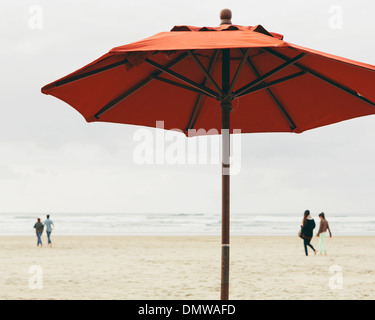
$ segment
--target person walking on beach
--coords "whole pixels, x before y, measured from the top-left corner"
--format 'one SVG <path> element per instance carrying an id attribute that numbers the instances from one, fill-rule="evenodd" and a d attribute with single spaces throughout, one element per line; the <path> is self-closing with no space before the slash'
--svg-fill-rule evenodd
<path id="1" fill-rule="evenodd" d="M 317 237 L 319 237 L 319 255 L 323 254 L 327 256 L 327 252 L 325 242 L 325 238 L 327 235 L 327 230 L 329 231 L 329 235 L 331 239 L 332 235 L 328 222 L 325 218 L 325 214 L 323 212 L 319 214 L 320 222 L 320 226 L 319 230 L 317 234 Z"/>
<path id="2" fill-rule="evenodd" d="M 41 237 L 44 229 L 44 225 L 43 224 L 40 220 L 40 218 L 37 218 L 37 222 L 35 223 L 34 227 L 36 231 L 37 241 L 37 246 L 41 245 L 42 248 L 42 242 Z"/>
<path id="3" fill-rule="evenodd" d="M 309 209 L 304 212 L 304 217 L 302 222 L 301 231 L 301 238 L 303 239 L 304 243 L 305 255 L 308 256 L 308 251 L 307 246 L 309 246 L 314 252 L 314 254 L 316 254 L 316 250 L 315 249 L 311 244 L 311 240 L 313 237 L 313 230 L 315 227 L 315 222 L 313 218 L 311 217 Z"/>
<path id="4" fill-rule="evenodd" d="M 52 220 L 50 220 L 50 215 L 47 215 L 47 220 L 44 221 L 44 225 L 46 226 L 46 230 L 48 241 L 48 246 L 52 247 L 52 242 L 50 238 L 52 231 L 52 225 L 54 228 L 54 224 Z"/>

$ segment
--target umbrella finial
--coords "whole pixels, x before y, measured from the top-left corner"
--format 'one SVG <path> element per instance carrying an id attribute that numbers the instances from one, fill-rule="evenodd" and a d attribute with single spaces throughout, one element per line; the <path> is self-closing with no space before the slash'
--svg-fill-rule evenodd
<path id="1" fill-rule="evenodd" d="M 222 9 L 220 13 L 221 25 L 224 24 L 232 24 L 231 19 L 232 17 L 232 13 L 230 9 Z"/>

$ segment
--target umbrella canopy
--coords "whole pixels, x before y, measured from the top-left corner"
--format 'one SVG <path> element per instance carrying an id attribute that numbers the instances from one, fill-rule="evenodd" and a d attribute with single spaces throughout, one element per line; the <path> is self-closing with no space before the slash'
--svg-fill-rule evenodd
<path id="1" fill-rule="evenodd" d="M 223 10 L 221 14 L 222 24 L 218 27 L 175 26 L 170 32 L 163 32 L 137 42 L 114 48 L 98 59 L 78 70 L 42 88 L 42 92 L 56 97 L 71 105 L 89 122 L 102 121 L 156 127 L 157 121 L 164 120 L 164 129 L 179 129 L 189 136 L 208 134 L 215 132 L 209 129 L 222 130 L 223 137 L 222 182 L 222 265 L 221 298 L 228 299 L 229 294 L 229 134 L 240 128 L 242 133 L 265 132 L 292 132 L 299 133 L 314 128 L 365 115 L 375 114 L 375 67 L 370 65 L 305 48 L 284 41 L 282 35 L 268 31 L 260 25 L 253 27 L 231 25 L 231 11 Z"/>
<path id="2" fill-rule="evenodd" d="M 374 66 L 368 65 L 305 48 L 283 41 L 281 35 L 267 32 L 263 27 L 244 27 L 225 24 L 217 28 L 181 26 L 174 27 L 171 32 L 163 32 L 141 41 L 114 48 L 98 59 L 84 67 L 42 88 L 43 93 L 52 95 L 66 102 L 83 115 L 87 122 L 100 121 L 122 123 L 155 127 L 156 120 L 163 120 L 165 129 L 180 129 L 188 135 L 190 129 L 204 129 L 221 128 L 221 115 L 217 100 L 221 100 L 223 93 L 221 89 L 222 79 L 221 65 L 222 53 L 219 49 L 230 48 L 230 74 L 238 77 L 231 83 L 230 94 L 234 109 L 230 119 L 232 128 L 241 129 L 241 133 L 256 132 L 300 132 L 352 118 L 375 113 Z"/>

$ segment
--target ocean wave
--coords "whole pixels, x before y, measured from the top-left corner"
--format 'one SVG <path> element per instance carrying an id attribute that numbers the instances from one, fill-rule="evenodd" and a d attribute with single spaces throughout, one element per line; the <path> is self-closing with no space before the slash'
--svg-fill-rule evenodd
<path id="1" fill-rule="evenodd" d="M 55 225 L 54 235 L 219 235 L 221 231 L 221 213 L 108 213 L 57 213 L 50 216 Z M 255 214 L 233 213 L 231 217 L 231 235 L 290 235 L 295 236 L 301 222 L 301 214 Z M 327 216 L 333 235 L 375 235 L 375 215 L 347 214 L 336 214 Z M 34 213 L 23 214 L 25 213 L 14 214 L 6 213 L 0 215 L 0 235 L 34 235 L 33 226 L 38 215 Z M 319 218 L 314 218 L 318 229 Z M 46 216 L 41 214 L 42 221 Z"/>

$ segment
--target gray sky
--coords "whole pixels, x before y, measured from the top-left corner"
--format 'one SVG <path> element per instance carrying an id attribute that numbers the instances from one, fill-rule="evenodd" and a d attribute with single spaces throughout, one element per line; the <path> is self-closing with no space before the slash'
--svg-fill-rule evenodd
<path id="1" fill-rule="evenodd" d="M 140 143 L 133 139 L 138 127 L 103 123 L 88 123 L 72 108 L 54 97 L 41 94 L 41 87 L 89 63 L 114 47 L 136 41 L 162 31 L 168 31 L 175 25 L 218 26 L 220 9 L 230 7 L 233 13 L 232 23 L 242 25 L 263 25 L 267 30 L 284 34 L 285 41 L 375 65 L 374 47 L 375 21 L 372 16 L 375 8 L 374 1 L 263 1 L 151 1 L 78 0 L 72 1 L 12 1 L 2 0 L 0 6 L 0 105 L 2 112 L 0 131 L 0 212 L 33 212 L 40 213 L 85 212 L 221 212 L 221 167 L 217 164 L 138 165 L 134 160 L 134 150 Z M 302 134 L 249 134 L 241 136 L 241 171 L 231 179 L 231 209 L 233 213 L 301 213 L 308 208 L 314 213 L 373 213 L 375 174 L 375 117 L 369 116 L 309 131 Z"/>

